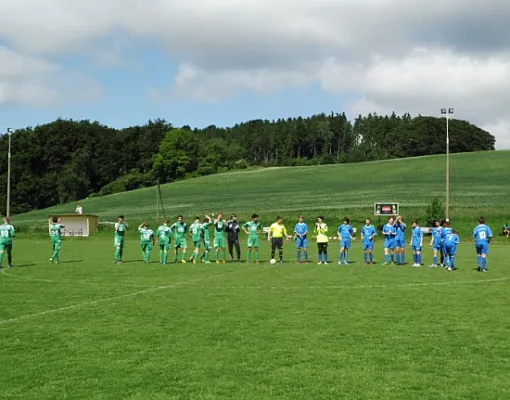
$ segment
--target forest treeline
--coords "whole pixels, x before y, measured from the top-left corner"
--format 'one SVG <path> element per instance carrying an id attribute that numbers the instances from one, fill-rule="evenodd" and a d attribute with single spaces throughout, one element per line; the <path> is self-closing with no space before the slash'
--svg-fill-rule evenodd
<path id="1" fill-rule="evenodd" d="M 11 215 L 93 196 L 99 196 L 153 185 L 158 181 L 164 183 L 187 178 L 258 166 L 283 166 L 310 165 L 357 162 L 427 155 L 444 153 L 446 136 L 445 119 L 439 118 L 404 115 L 379 116 L 374 114 L 358 117 L 351 123 L 344 113 L 272 120 L 254 120 L 226 128 L 212 126 L 202 129 L 192 129 L 187 126 L 177 128 L 163 120 L 149 121 L 146 125 L 116 129 L 91 121 L 56 120 L 50 123 L 18 130 L 12 134 L 11 183 Z M 489 133 L 465 121 L 450 120 L 450 147 L 452 153 L 491 150 L 495 149 L 495 138 Z M 0 141 L 0 183 L 7 181 L 7 161 L 8 135 L 2 135 Z M 5 213 L 6 195 L 6 184 L 0 184 L 0 212 Z"/>

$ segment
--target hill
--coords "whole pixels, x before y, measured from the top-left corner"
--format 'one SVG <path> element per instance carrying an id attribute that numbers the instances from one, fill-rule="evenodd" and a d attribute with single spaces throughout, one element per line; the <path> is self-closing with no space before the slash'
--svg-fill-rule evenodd
<path id="1" fill-rule="evenodd" d="M 293 220 L 299 212 L 305 214 L 309 220 L 322 213 L 330 220 L 336 220 L 346 215 L 359 219 L 373 215 L 373 203 L 379 201 L 398 201 L 401 205 L 401 212 L 407 220 L 424 216 L 426 207 L 434 197 L 445 198 L 445 155 L 362 163 L 303 167 L 278 167 L 220 174 L 187 180 L 161 186 L 166 214 L 173 219 L 181 213 L 189 220 L 196 215 L 221 211 L 228 213 L 236 212 L 242 220 L 257 212 L 264 223 L 269 223 L 279 214 Z M 456 154 L 451 156 L 451 217 L 459 224 L 461 220 L 472 226 L 474 217 L 484 214 L 495 228 L 510 219 L 510 188 L 508 181 L 510 166 L 510 151 L 487 152 Z M 124 214 L 133 224 L 144 219 L 155 221 L 157 196 L 155 186 L 128 192 L 87 199 L 82 202 L 85 212 L 99 214 L 102 221 L 114 221 L 117 215 Z M 64 205 L 18 215 L 12 219 L 20 227 L 44 225 L 49 213 L 68 213 L 74 211 L 76 203 L 69 203 Z"/>

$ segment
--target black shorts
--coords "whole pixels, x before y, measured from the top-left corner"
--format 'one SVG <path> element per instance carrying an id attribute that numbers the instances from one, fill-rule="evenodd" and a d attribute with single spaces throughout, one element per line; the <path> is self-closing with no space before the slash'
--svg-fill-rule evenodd
<path id="1" fill-rule="evenodd" d="M 281 249 L 283 246 L 283 237 L 279 237 L 281 238 L 272 238 L 271 243 L 272 249 L 279 248 L 277 249 Z"/>

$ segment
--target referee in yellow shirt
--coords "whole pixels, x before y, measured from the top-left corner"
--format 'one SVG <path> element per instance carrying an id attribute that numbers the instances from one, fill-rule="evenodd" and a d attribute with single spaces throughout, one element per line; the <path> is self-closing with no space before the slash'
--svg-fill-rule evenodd
<path id="1" fill-rule="evenodd" d="M 274 259 L 275 253 L 277 247 L 279 252 L 280 263 L 283 264 L 283 238 L 284 236 L 288 239 L 292 237 L 287 233 L 286 227 L 284 226 L 282 217 L 278 216 L 275 223 L 271 224 L 268 234 L 268 240 L 271 241 L 271 259 Z"/>

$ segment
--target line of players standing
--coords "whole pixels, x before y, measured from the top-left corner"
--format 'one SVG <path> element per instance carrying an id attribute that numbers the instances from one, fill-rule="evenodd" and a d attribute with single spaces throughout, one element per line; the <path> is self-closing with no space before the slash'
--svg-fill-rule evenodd
<path id="1" fill-rule="evenodd" d="M 238 263 L 241 257 L 239 234 L 241 229 L 247 234 L 248 260 L 250 263 L 253 249 L 255 254 L 255 262 L 259 263 L 259 235 L 263 230 L 256 214 L 252 214 L 252 219 L 241 226 L 234 213 L 228 223 L 220 212 L 214 220 L 206 215 L 203 223 L 198 216 L 189 228 L 180 215 L 177 222 L 170 226 L 167 219 L 155 234 L 145 222 L 138 227 L 145 262 L 149 262 L 150 253 L 157 240 L 160 248 L 159 263 L 167 264 L 171 240 L 173 236 L 175 253 L 174 263 L 178 261 L 178 252 L 181 248 L 181 262 L 186 263 L 186 255 L 187 249 L 186 234 L 190 232 L 194 245 L 194 250 L 189 260 L 195 263 L 199 260 L 209 264 L 209 253 L 214 247 L 216 263 L 220 262 L 220 251 L 222 251 L 222 261 L 226 263 L 226 242 L 228 246 L 231 262 L 235 262 L 233 250 L 235 249 Z M 281 217 L 277 217 L 276 222 L 270 226 L 267 237 L 271 244 L 271 263 L 275 263 L 275 254 L 278 249 L 280 263 L 283 263 L 283 238 L 289 239 L 294 237 L 297 250 L 297 262 L 308 262 L 308 240 L 309 230 L 303 216 L 299 216 L 298 222 L 294 228 L 294 236 L 289 235 Z M 455 257 L 460 239 L 456 231 L 451 228 L 449 220 L 443 221 L 438 220 L 432 231 L 431 245 L 433 250 L 433 262 L 431 267 L 444 266 L 450 271 L 455 270 Z M 407 227 L 400 216 L 389 218 L 382 230 L 384 241 L 384 265 L 395 264 L 404 266 L 406 242 L 405 235 Z M 479 270 L 486 272 L 486 257 L 492 233 L 482 216 L 473 232 L 478 256 L 477 263 Z M 354 239 L 354 231 L 347 216 L 337 230 L 340 246 L 339 264 L 348 265 L 349 250 Z M 314 230 L 318 248 L 318 264 L 328 264 L 328 226 L 320 215 L 316 221 Z M 377 232 L 368 217 L 361 231 L 361 237 L 364 254 L 365 265 L 374 265 L 373 252 Z M 413 254 L 413 266 L 418 267 L 422 265 L 423 232 L 417 220 L 413 220 L 410 244 Z M 122 215 L 115 226 L 115 262 L 122 262 L 124 235 L 127 225 Z M 214 226 L 214 241 L 212 247 L 209 229 L 210 224 Z M 200 248 L 204 246 L 204 253 L 199 257 Z"/>

